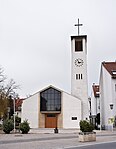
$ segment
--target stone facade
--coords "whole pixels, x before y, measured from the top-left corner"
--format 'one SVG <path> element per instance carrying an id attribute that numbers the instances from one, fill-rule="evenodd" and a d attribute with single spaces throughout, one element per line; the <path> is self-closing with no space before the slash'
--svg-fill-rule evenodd
<path id="1" fill-rule="evenodd" d="M 84 36 L 71 36 L 71 56 L 72 54 L 71 59 L 72 59 L 71 66 L 71 94 L 76 97 L 80 98 L 80 99 L 82 102 L 82 119 L 85 119 L 89 117 L 88 100 L 88 87 L 87 83 L 88 85 L 87 78 L 87 37 L 86 35 Z M 76 40 L 78 43 L 78 39 L 80 41 L 81 39 L 82 43 L 82 51 L 76 51 L 75 46 Z"/>

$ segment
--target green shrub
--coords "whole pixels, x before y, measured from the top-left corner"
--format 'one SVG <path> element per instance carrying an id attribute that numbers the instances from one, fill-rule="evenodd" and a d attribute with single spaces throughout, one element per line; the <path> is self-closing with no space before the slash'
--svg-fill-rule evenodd
<path id="1" fill-rule="evenodd" d="M 14 125 L 12 120 L 11 119 L 7 119 L 3 121 L 3 131 L 7 134 L 8 134 L 14 129 Z"/>
<path id="2" fill-rule="evenodd" d="M 83 132 L 92 132 L 94 129 L 93 125 L 89 123 L 89 122 L 85 120 L 81 120 L 80 123 L 80 130 Z"/>
<path id="3" fill-rule="evenodd" d="M 23 121 L 20 125 L 20 130 L 21 130 L 23 134 L 27 134 L 29 132 L 30 128 L 29 123 L 28 124 L 27 120 Z"/>

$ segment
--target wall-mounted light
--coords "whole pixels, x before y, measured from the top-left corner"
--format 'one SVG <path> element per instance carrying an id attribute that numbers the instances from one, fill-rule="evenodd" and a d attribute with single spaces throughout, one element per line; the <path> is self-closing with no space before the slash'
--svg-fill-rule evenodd
<path id="1" fill-rule="evenodd" d="M 113 104 L 111 102 L 110 107 L 111 111 L 113 108 Z"/>

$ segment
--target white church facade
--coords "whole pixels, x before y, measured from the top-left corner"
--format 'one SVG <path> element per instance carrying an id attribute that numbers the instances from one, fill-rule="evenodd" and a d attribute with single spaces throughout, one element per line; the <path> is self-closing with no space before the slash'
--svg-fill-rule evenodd
<path id="1" fill-rule="evenodd" d="M 71 59 L 72 57 L 71 66 L 71 92 L 70 94 L 55 87 L 51 85 L 39 91 L 33 95 L 29 97 L 23 102 L 22 109 L 22 121 L 26 119 L 28 119 L 31 128 L 56 128 L 54 127 L 63 128 L 79 128 L 79 124 L 80 120 L 84 119 L 88 119 L 89 115 L 88 106 L 87 79 L 87 37 L 88 36 L 85 35 L 81 36 L 71 36 Z"/>
<path id="2" fill-rule="evenodd" d="M 38 92 L 33 95 L 26 100 L 24 102 L 22 109 L 22 119 L 28 119 L 31 128 L 56 128 L 54 127 L 63 128 L 79 128 L 79 123 L 81 119 L 81 100 L 55 87 L 50 85 L 51 86 L 49 86 Z"/>

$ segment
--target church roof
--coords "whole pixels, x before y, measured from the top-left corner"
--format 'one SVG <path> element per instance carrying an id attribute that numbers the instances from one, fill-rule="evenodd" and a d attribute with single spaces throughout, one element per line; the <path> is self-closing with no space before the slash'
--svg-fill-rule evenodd
<path id="1" fill-rule="evenodd" d="M 82 100 L 78 97 L 74 96 L 71 94 L 67 92 L 56 87 L 52 85 L 47 85 L 49 86 L 45 87 L 42 89 L 33 94 L 26 98 L 29 98 L 34 95 L 42 92 L 50 88 L 53 88 L 61 92 L 63 92 L 69 95 L 79 99 L 80 101 Z"/>
<path id="2" fill-rule="evenodd" d="M 116 62 L 102 62 L 102 64 L 107 71 L 109 72 L 112 77 L 112 78 L 116 78 Z"/>
<path id="3" fill-rule="evenodd" d="M 78 36 L 71 36 L 71 40 L 76 39 L 86 38 L 84 39 L 87 40 L 87 35 L 80 35 Z"/>
<path id="4" fill-rule="evenodd" d="M 49 86 L 42 88 L 44 89 L 39 90 L 39 92 L 45 91 L 45 90 L 49 88 L 53 88 L 61 92 L 62 92 L 64 91 L 52 85 L 47 85 Z"/>
<path id="5" fill-rule="evenodd" d="M 99 97 L 99 85 L 97 85 L 93 84 L 92 86 L 94 95 L 95 97 Z"/>

